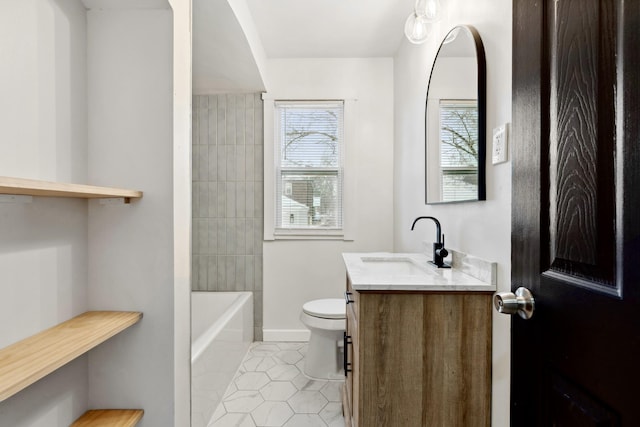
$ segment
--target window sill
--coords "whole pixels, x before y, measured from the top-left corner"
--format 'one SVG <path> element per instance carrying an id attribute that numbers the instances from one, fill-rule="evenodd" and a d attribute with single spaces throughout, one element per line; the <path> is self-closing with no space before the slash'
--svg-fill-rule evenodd
<path id="1" fill-rule="evenodd" d="M 273 235 L 274 240 L 347 240 L 342 229 L 327 230 L 317 229 L 275 229 Z"/>

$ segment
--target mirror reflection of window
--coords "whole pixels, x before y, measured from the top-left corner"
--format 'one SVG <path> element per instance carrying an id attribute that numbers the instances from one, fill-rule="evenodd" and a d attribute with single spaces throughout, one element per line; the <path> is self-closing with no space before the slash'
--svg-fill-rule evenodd
<path id="1" fill-rule="evenodd" d="M 443 202 L 461 200 L 469 200 L 477 197 L 478 173 L 478 109 L 476 100 L 457 100 L 441 99 L 439 103 L 440 140 L 441 194 Z"/>
<path id="2" fill-rule="evenodd" d="M 425 188 L 427 204 L 467 202 L 486 199 L 485 176 L 486 126 L 485 120 L 486 108 L 485 56 L 480 36 L 474 28 L 469 26 L 456 26 L 444 38 L 437 53 L 431 71 L 427 93 L 425 116 Z"/>

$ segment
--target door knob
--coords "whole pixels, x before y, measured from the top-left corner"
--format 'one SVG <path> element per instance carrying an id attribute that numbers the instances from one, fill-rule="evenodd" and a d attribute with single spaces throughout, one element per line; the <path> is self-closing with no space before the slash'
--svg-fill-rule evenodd
<path id="1" fill-rule="evenodd" d="M 519 287 L 516 291 L 515 294 L 511 292 L 499 292 L 495 294 L 493 299 L 496 310 L 500 313 L 512 315 L 517 313 L 522 318 L 526 320 L 532 317 L 535 307 L 535 301 L 531 292 L 527 289 L 523 287 Z"/>

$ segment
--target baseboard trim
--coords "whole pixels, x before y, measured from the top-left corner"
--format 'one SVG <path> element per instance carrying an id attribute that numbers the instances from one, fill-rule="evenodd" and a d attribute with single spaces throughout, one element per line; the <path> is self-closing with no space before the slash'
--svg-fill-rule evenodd
<path id="1" fill-rule="evenodd" d="M 305 342 L 309 341 L 310 331 L 305 329 L 263 329 L 263 341 L 268 342 Z"/>

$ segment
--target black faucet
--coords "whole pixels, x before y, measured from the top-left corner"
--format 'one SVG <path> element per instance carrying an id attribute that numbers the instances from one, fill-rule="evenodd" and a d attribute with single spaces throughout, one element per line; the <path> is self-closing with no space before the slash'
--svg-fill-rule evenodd
<path id="1" fill-rule="evenodd" d="M 415 219 L 411 227 L 412 232 L 413 231 L 416 223 L 422 219 L 430 219 L 434 221 L 436 226 L 436 242 L 433 243 L 433 261 L 428 261 L 435 265 L 439 268 L 451 268 L 449 264 L 444 263 L 444 258 L 448 257 L 448 252 L 444 246 L 444 236 L 441 232 L 441 226 L 439 221 L 435 217 L 427 216 L 422 216 Z"/>

